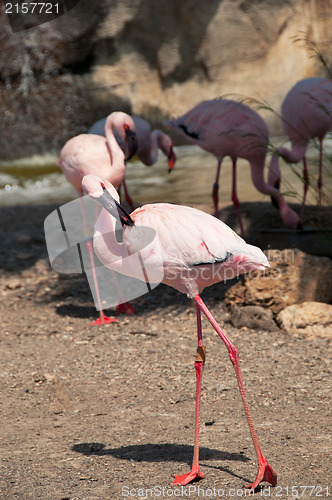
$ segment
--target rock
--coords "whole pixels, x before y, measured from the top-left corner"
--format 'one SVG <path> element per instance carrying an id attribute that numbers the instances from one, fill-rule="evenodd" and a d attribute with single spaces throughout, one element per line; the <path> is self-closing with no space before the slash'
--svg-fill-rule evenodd
<path id="1" fill-rule="evenodd" d="M 263 272 L 256 272 L 248 274 L 229 289 L 225 295 L 225 303 L 231 309 L 232 305 L 243 306 L 260 306 L 269 309 L 275 316 L 289 305 L 312 301 L 328 303 L 332 302 L 332 261 L 326 257 L 319 257 L 306 254 L 297 249 L 286 249 L 282 250 L 269 250 L 267 254 L 271 267 Z"/>
<path id="2" fill-rule="evenodd" d="M 277 315 L 277 321 L 281 328 L 292 334 L 305 334 L 311 336 L 320 336 L 332 338 L 332 305 L 318 302 L 305 302 L 301 304 L 295 304 L 287 307 Z"/>
<path id="3" fill-rule="evenodd" d="M 236 328 L 240 328 L 244 326 L 253 329 L 259 329 L 267 331 L 273 331 L 278 330 L 278 327 L 273 319 L 273 315 L 271 310 L 265 308 L 260 306 L 245 306 L 241 307 L 234 304 L 231 308 L 231 322 Z"/>
<path id="4" fill-rule="evenodd" d="M 9 278 L 5 283 L 6 288 L 10 290 L 18 289 L 22 287 L 22 283 L 19 279 L 15 278 Z"/>
<path id="5" fill-rule="evenodd" d="M 45 379 L 50 385 L 51 390 L 50 393 L 50 400 L 51 404 L 54 408 L 55 411 L 59 411 L 61 412 L 71 407 L 71 400 L 69 395 L 64 389 L 58 377 L 54 375 L 50 374 L 45 374 Z"/>
<path id="6" fill-rule="evenodd" d="M 238 0 L 212 0 L 205 2 L 190 0 L 159 2 L 152 0 L 80 0 L 72 10 L 51 22 L 13 34 L 4 9 L 0 10 L 1 35 L 0 40 L 1 61 L 0 104 L 3 132 L 0 136 L 0 148 L 3 160 L 48 152 L 57 152 L 70 137 L 85 131 L 96 120 L 117 109 L 141 115 L 160 127 L 165 116 L 182 114 L 201 100 L 229 94 L 255 98 L 270 104 L 276 113 L 261 111 L 275 134 L 282 131 L 278 115 L 282 99 L 291 86 L 299 79 L 316 74 L 324 74 L 324 68 L 306 47 L 314 44 L 328 63 L 332 60 L 330 20 L 331 14 L 331 1 L 312 2 L 303 6 L 303 0 Z M 294 38 L 308 29 L 313 43 L 294 43 Z"/>

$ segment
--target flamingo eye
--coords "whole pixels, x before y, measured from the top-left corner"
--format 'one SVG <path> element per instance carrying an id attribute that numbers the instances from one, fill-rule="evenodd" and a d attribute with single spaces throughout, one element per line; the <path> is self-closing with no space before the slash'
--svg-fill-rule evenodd
<path id="1" fill-rule="evenodd" d="M 101 182 L 101 186 L 104 191 L 106 188 L 104 184 L 104 183 Z"/>
<path id="2" fill-rule="evenodd" d="M 124 128 L 125 130 L 129 130 L 130 127 L 126 124 L 125 123 Z"/>

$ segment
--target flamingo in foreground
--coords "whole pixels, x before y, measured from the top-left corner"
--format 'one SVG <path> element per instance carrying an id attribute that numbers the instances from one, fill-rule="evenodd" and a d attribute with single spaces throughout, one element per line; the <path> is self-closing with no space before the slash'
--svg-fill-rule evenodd
<path id="1" fill-rule="evenodd" d="M 218 163 L 216 176 L 212 194 L 216 217 L 218 217 L 218 196 L 220 168 L 224 157 L 230 156 L 233 163 L 232 200 L 236 211 L 242 236 L 244 237 L 244 231 L 236 188 L 236 168 L 237 158 L 243 158 L 249 161 L 253 183 L 258 190 L 273 197 L 279 208 L 281 217 L 286 227 L 293 229 L 297 227 L 299 220 L 298 216 L 287 204 L 277 188 L 266 183 L 264 179 L 264 165 L 269 137 L 268 131 L 265 122 L 254 110 L 243 104 L 235 101 L 223 99 L 216 99 L 202 102 L 182 116 L 169 122 L 185 135 L 189 140 L 217 157 Z"/>
<path id="2" fill-rule="evenodd" d="M 72 138 L 65 144 L 60 153 L 58 163 L 66 178 L 75 188 L 79 196 L 83 196 L 82 185 L 82 180 L 85 175 L 90 174 L 98 174 L 111 182 L 118 188 L 123 182 L 126 170 L 125 157 L 124 153 L 116 141 L 114 133 L 116 129 L 126 147 L 128 157 L 134 155 L 137 145 L 134 123 L 129 115 L 121 112 L 114 112 L 107 118 L 105 128 L 106 138 L 95 135 L 82 134 Z M 86 244 L 88 249 L 92 266 L 94 279 L 100 314 L 100 318 L 92 324 L 104 324 L 116 321 L 114 318 L 110 318 L 105 315 L 101 307 L 98 284 L 95 276 L 93 254 L 91 241 L 87 240 Z M 117 313 L 126 312 L 130 314 L 135 313 L 132 307 L 129 303 L 124 303 L 117 309 Z M 82 203 L 82 210 L 83 220 L 86 221 L 86 217 Z M 89 237 L 88 231 L 87 228 L 87 237 Z"/>
<path id="3" fill-rule="evenodd" d="M 119 204 L 118 194 L 111 184 L 96 176 L 88 175 L 82 180 L 83 191 L 104 207 L 95 225 L 94 240 L 94 249 L 100 260 L 106 267 L 135 278 L 142 279 L 142 269 L 147 281 L 152 270 L 159 267 L 163 274 L 162 282 L 185 294 L 196 302 L 198 345 L 195 363 L 196 377 L 196 402 L 194 454 L 192 468 L 188 473 L 176 476 L 172 484 L 184 485 L 196 479 L 203 478 L 204 474 L 199 470 L 199 445 L 200 393 L 205 354 L 202 336 L 201 311 L 203 312 L 225 345 L 235 370 L 243 404 L 257 457 L 258 469 L 255 481 L 248 487 L 254 490 L 261 481 L 267 481 L 275 485 L 278 478 L 263 454 L 255 431 L 243 385 L 239 362 L 238 351 L 225 334 L 199 295 L 205 287 L 225 279 L 230 279 L 242 273 L 257 269 L 264 269 L 269 266 L 267 258 L 259 248 L 249 245 L 220 220 L 193 208 L 163 203 L 146 205 L 137 209 L 130 216 Z M 140 254 L 141 269 L 126 264 L 128 256 Z M 146 238 L 148 227 L 155 231 L 156 237 L 152 242 Z"/>
<path id="4" fill-rule="evenodd" d="M 151 166 L 157 161 L 158 155 L 158 148 L 162 151 L 168 159 L 168 165 L 169 173 L 175 167 L 176 157 L 173 147 L 172 139 L 165 133 L 158 129 L 152 131 L 149 123 L 145 120 L 139 117 L 132 115 L 132 117 L 135 127 L 135 132 L 137 137 L 138 147 L 136 151 L 136 154 L 140 161 L 147 166 Z M 88 132 L 90 134 L 105 135 L 105 128 L 106 118 L 102 118 L 92 125 Z M 122 143 L 121 138 L 116 138 L 122 147 Z"/>
<path id="5" fill-rule="evenodd" d="M 281 155 L 287 162 L 296 163 L 303 160 L 303 170 L 304 188 L 300 219 L 303 220 L 304 210 L 306 197 L 309 184 L 309 179 L 306 158 L 306 152 L 310 140 L 317 137 L 320 145 L 319 166 L 319 173 L 317 183 L 319 202 L 319 211 L 321 207 L 322 173 L 323 140 L 327 132 L 332 130 L 332 82 L 327 79 L 319 77 L 312 77 L 297 82 L 293 88 L 289 91 L 284 100 L 281 107 L 281 116 L 284 130 L 291 142 L 291 150 L 284 147 L 277 148 L 277 153 L 272 156 L 269 171 L 268 183 L 278 188 L 280 185 L 281 175 L 279 165 L 279 156 Z"/>

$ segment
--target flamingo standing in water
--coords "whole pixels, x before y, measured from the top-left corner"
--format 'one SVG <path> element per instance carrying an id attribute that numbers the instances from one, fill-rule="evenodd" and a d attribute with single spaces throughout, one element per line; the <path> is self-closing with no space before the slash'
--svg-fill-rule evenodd
<path id="1" fill-rule="evenodd" d="M 262 453 L 252 420 L 243 384 L 240 368 L 238 351 L 225 334 L 199 295 L 204 288 L 222 280 L 232 278 L 242 273 L 257 269 L 264 269 L 269 266 L 267 258 L 259 248 L 249 245 L 220 220 L 193 208 L 163 203 L 147 205 L 137 209 L 130 215 L 120 206 L 117 192 L 111 184 L 96 176 L 88 175 L 81 181 L 84 191 L 104 207 L 95 225 L 94 240 L 94 249 L 100 260 L 104 265 L 123 274 L 142 280 L 142 271 L 147 281 L 151 269 L 162 269 L 163 278 L 162 282 L 185 294 L 196 302 L 198 345 L 195 363 L 196 377 L 196 402 L 194 454 L 192 468 L 187 474 L 176 476 L 172 484 L 184 485 L 196 479 L 203 478 L 204 474 L 199 469 L 199 443 L 200 393 L 205 354 L 202 336 L 201 311 L 203 312 L 227 348 L 230 359 L 234 367 L 258 462 L 258 471 L 255 481 L 249 486 L 253 491 L 261 481 L 267 481 L 274 485 L 277 481 L 277 476 Z M 140 254 L 141 269 L 128 264 L 128 256 Z M 156 238 L 152 242 L 146 238 L 148 227 L 155 232 Z M 119 224 L 123 232 L 118 241 Z"/>
<path id="2" fill-rule="evenodd" d="M 304 188 L 300 219 L 303 220 L 304 210 L 306 197 L 309 184 L 309 179 L 306 158 L 306 152 L 310 140 L 317 137 L 320 145 L 319 166 L 319 173 L 317 183 L 319 202 L 319 210 L 321 209 L 322 171 L 323 140 L 327 132 L 332 130 L 332 82 L 326 78 L 316 77 L 312 77 L 300 81 L 296 83 L 286 96 L 281 107 L 281 116 L 284 130 L 291 142 L 291 150 L 284 147 L 277 148 L 277 153 L 272 156 L 269 169 L 269 175 L 268 182 L 279 189 L 281 177 L 279 162 L 280 154 L 287 162 L 296 163 L 303 160 L 303 170 Z"/>
<path id="3" fill-rule="evenodd" d="M 134 123 L 130 116 L 121 112 L 114 112 L 107 118 L 105 126 L 105 132 L 106 138 L 95 135 L 83 134 L 73 137 L 65 144 L 60 153 L 58 163 L 66 178 L 74 187 L 80 196 L 83 196 L 82 185 L 82 180 L 85 175 L 90 174 L 98 174 L 113 183 L 116 187 L 120 186 L 124 179 L 126 170 L 125 155 L 115 138 L 114 134 L 116 129 L 126 147 L 127 153 L 127 157 L 132 156 L 135 152 L 137 145 Z M 87 240 L 86 244 L 89 252 L 93 273 L 98 304 L 100 311 L 100 316 L 98 320 L 91 324 L 104 324 L 116 321 L 114 318 L 110 318 L 105 315 L 101 307 L 98 284 L 95 274 L 95 269 L 91 241 Z M 132 314 L 134 311 L 130 304 L 126 303 L 118 307 L 117 312 L 125 312 Z M 82 212 L 84 223 L 86 219 L 83 203 L 82 205 Z"/>
<path id="4" fill-rule="evenodd" d="M 278 205 L 283 222 L 288 228 L 295 229 L 299 222 L 299 217 L 287 204 L 277 188 L 266 183 L 264 179 L 264 165 L 269 137 L 268 131 L 265 122 L 254 110 L 243 104 L 232 100 L 220 99 L 202 102 L 182 116 L 169 122 L 185 135 L 189 140 L 217 157 L 218 163 L 216 176 L 212 194 L 216 217 L 218 217 L 218 200 L 219 178 L 221 164 L 225 156 L 230 156 L 233 164 L 232 199 L 237 215 L 242 236 L 244 236 L 244 231 L 236 188 L 236 168 L 237 158 L 243 158 L 249 161 L 251 170 L 252 181 L 259 191 L 272 197 Z"/>
<path id="5" fill-rule="evenodd" d="M 173 147 L 172 139 L 166 134 L 160 130 L 156 129 L 152 131 L 149 123 L 145 120 L 139 117 L 133 115 L 132 118 L 135 126 L 135 130 L 137 138 L 138 146 L 136 154 L 140 161 L 147 166 L 151 166 L 157 161 L 158 155 L 158 148 L 162 151 L 168 159 L 168 165 L 169 173 L 173 169 L 176 161 L 176 156 Z M 90 134 L 105 135 L 105 126 L 106 118 L 103 118 L 94 123 L 88 132 Z M 122 147 L 122 143 L 121 138 L 116 138 Z"/>

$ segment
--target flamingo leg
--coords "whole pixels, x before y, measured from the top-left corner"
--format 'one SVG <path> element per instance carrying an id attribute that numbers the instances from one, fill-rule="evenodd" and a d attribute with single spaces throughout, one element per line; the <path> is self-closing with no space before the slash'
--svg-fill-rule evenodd
<path id="1" fill-rule="evenodd" d="M 236 212 L 240 228 L 242 238 L 245 238 L 245 233 L 243 225 L 242 220 L 239 201 L 237 196 L 236 183 L 236 159 L 233 159 L 233 163 L 232 168 L 233 172 L 232 179 L 232 199 Z"/>
<path id="2" fill-rule="evenodd" d="M 319 166 L 319 174 L 317 182 L 318 195 L 319 209 L 319 223 L 321 223 L 321 211 L 322 191 L 322 176 L 323 156 L 323 140 L 319 138 L 320 146 Z"/>
<path id="3" fill-rule="evenodd" d="M 195 362 L 196 378 L 196 397 L 195 418 L 194 451 L 191 471 L 182 475 L 177 475 L 171 485 L 185 485 L 196 479 L 204 479 L 204 473 L 199 470 L 199 439 L 200 417 L 201 384 L 204 364 L 205 362 L 205 348 L 202 341 L 201 315 L 201 311 L 197 303 L 196 305 L 197 323 L 198 344 Z"/>
<path id="4" fill-rule="evenodd" d="M 215 217 L 219 218 L 219 211 L 218 207 L 219 199 L 218 195 L 219 185 L 219 178 L 221 165 L 221 161 L 219 159 L 218 161 L 217 170 L 216 174 L 215 183 L 213 184 L 212 197 L 214 205 L 215 213 Z"/>
<path id="5" fill-rule="evenodd" d="M 229 356 L 235 370 L 236 375 L 244 408 L 254 446 L 258 463 L 258 470 L 255 481 L 251 484 L 246 486 L 252 490 L 256 488 L 260 482 L 265 481 L 269 482 L 273 486 L 275 486 L 277 482 L 277 475 L 269 464 L 262 452 L 255 429 L 253 423 L 250 411 L 245 392 L 240 368 L 238 351 L 234 345 L 230 341 L 217 322 L 199 295 L 196 295 L 194 299 L 209 321 L 212 326 L 216 331 L 228 350 Z"/>
<path id="6" fill-rule="evenodd" d="M 132 305 L 128 302 L 125 302 L 122 293 L 115 273 L 113 271 L 112 273 L 117 290 L 118 294 L 118 300 L 119 304 L 117 305 L 116 312 L 117 315 L 123 314 L 132 315 L 136 314 L 136 312 Z"/>
<path id="7" fill-rule="evenodd" d="M 123 314 L 132 315 L 136 314 L 136 312 L 132 305 L 128 302 L 124 302 L 120 304 L 119 304 L 116 309 L 116 314 L 119 315 L 123 313 Z"/>
<path id="8" fill-rule="evenodd" d="M 305 205 L 306 198 L 309 185 L 309 177 L 306 159 L 306 157 L 304 157 L 303 160 L 303 172 L 304 186 L 303 197 L 300 215 L 300 222 L 303 223 L 303 221 Z"/>
<path id="9" fill-rule="evenodd" d="M 96 274 L 94 261 L 92 243 L 89 239 L 86 243 L 89 254 L 94 282 L 95 286 L 97 301 L 99 312 L 99 317 L 96 321 L 89 323 L 89 326 L 94 325 L 105 325 L 111 323 L 117 322 L 117 319 L 109 317 L 105 315 L 102 308 L 99 290 L 97 278 Z"/>
<path id="10" fill-rule="evenodd" d="M 133 209 L 134 211 L 134 207 L 132 199 L 129 194 L 127 188 L 124 178 L 122 182 L 122 183 L 124 190 L 126 202 L 128 203 L 132 211 Z"/>
<path id="11" fill-rule="evenodd" d="M 97 277 L 96 274 L 94 261 L 92 244 L 91 239 L 86 240 L 86 245 L 88 250 L 91 266 L 94 284 L 95 286 L 97 301 L 99 312 L 99 318 L 95 321 L 89 324 L 89 326 L 94 325 L 105 325 L 111 323 L 117 322 L 116 318 L 112 318 L 105 315 L 102 308 Z M 84 205 L 81 197 L 80 201 L 84 227 L 84 232 L 86 237 L 90 238 L 90 230 L 88 225 Z M 97 210 L 99 213 L 99 208 L 96 208 L 96 216 L 98 215 Z"/>

